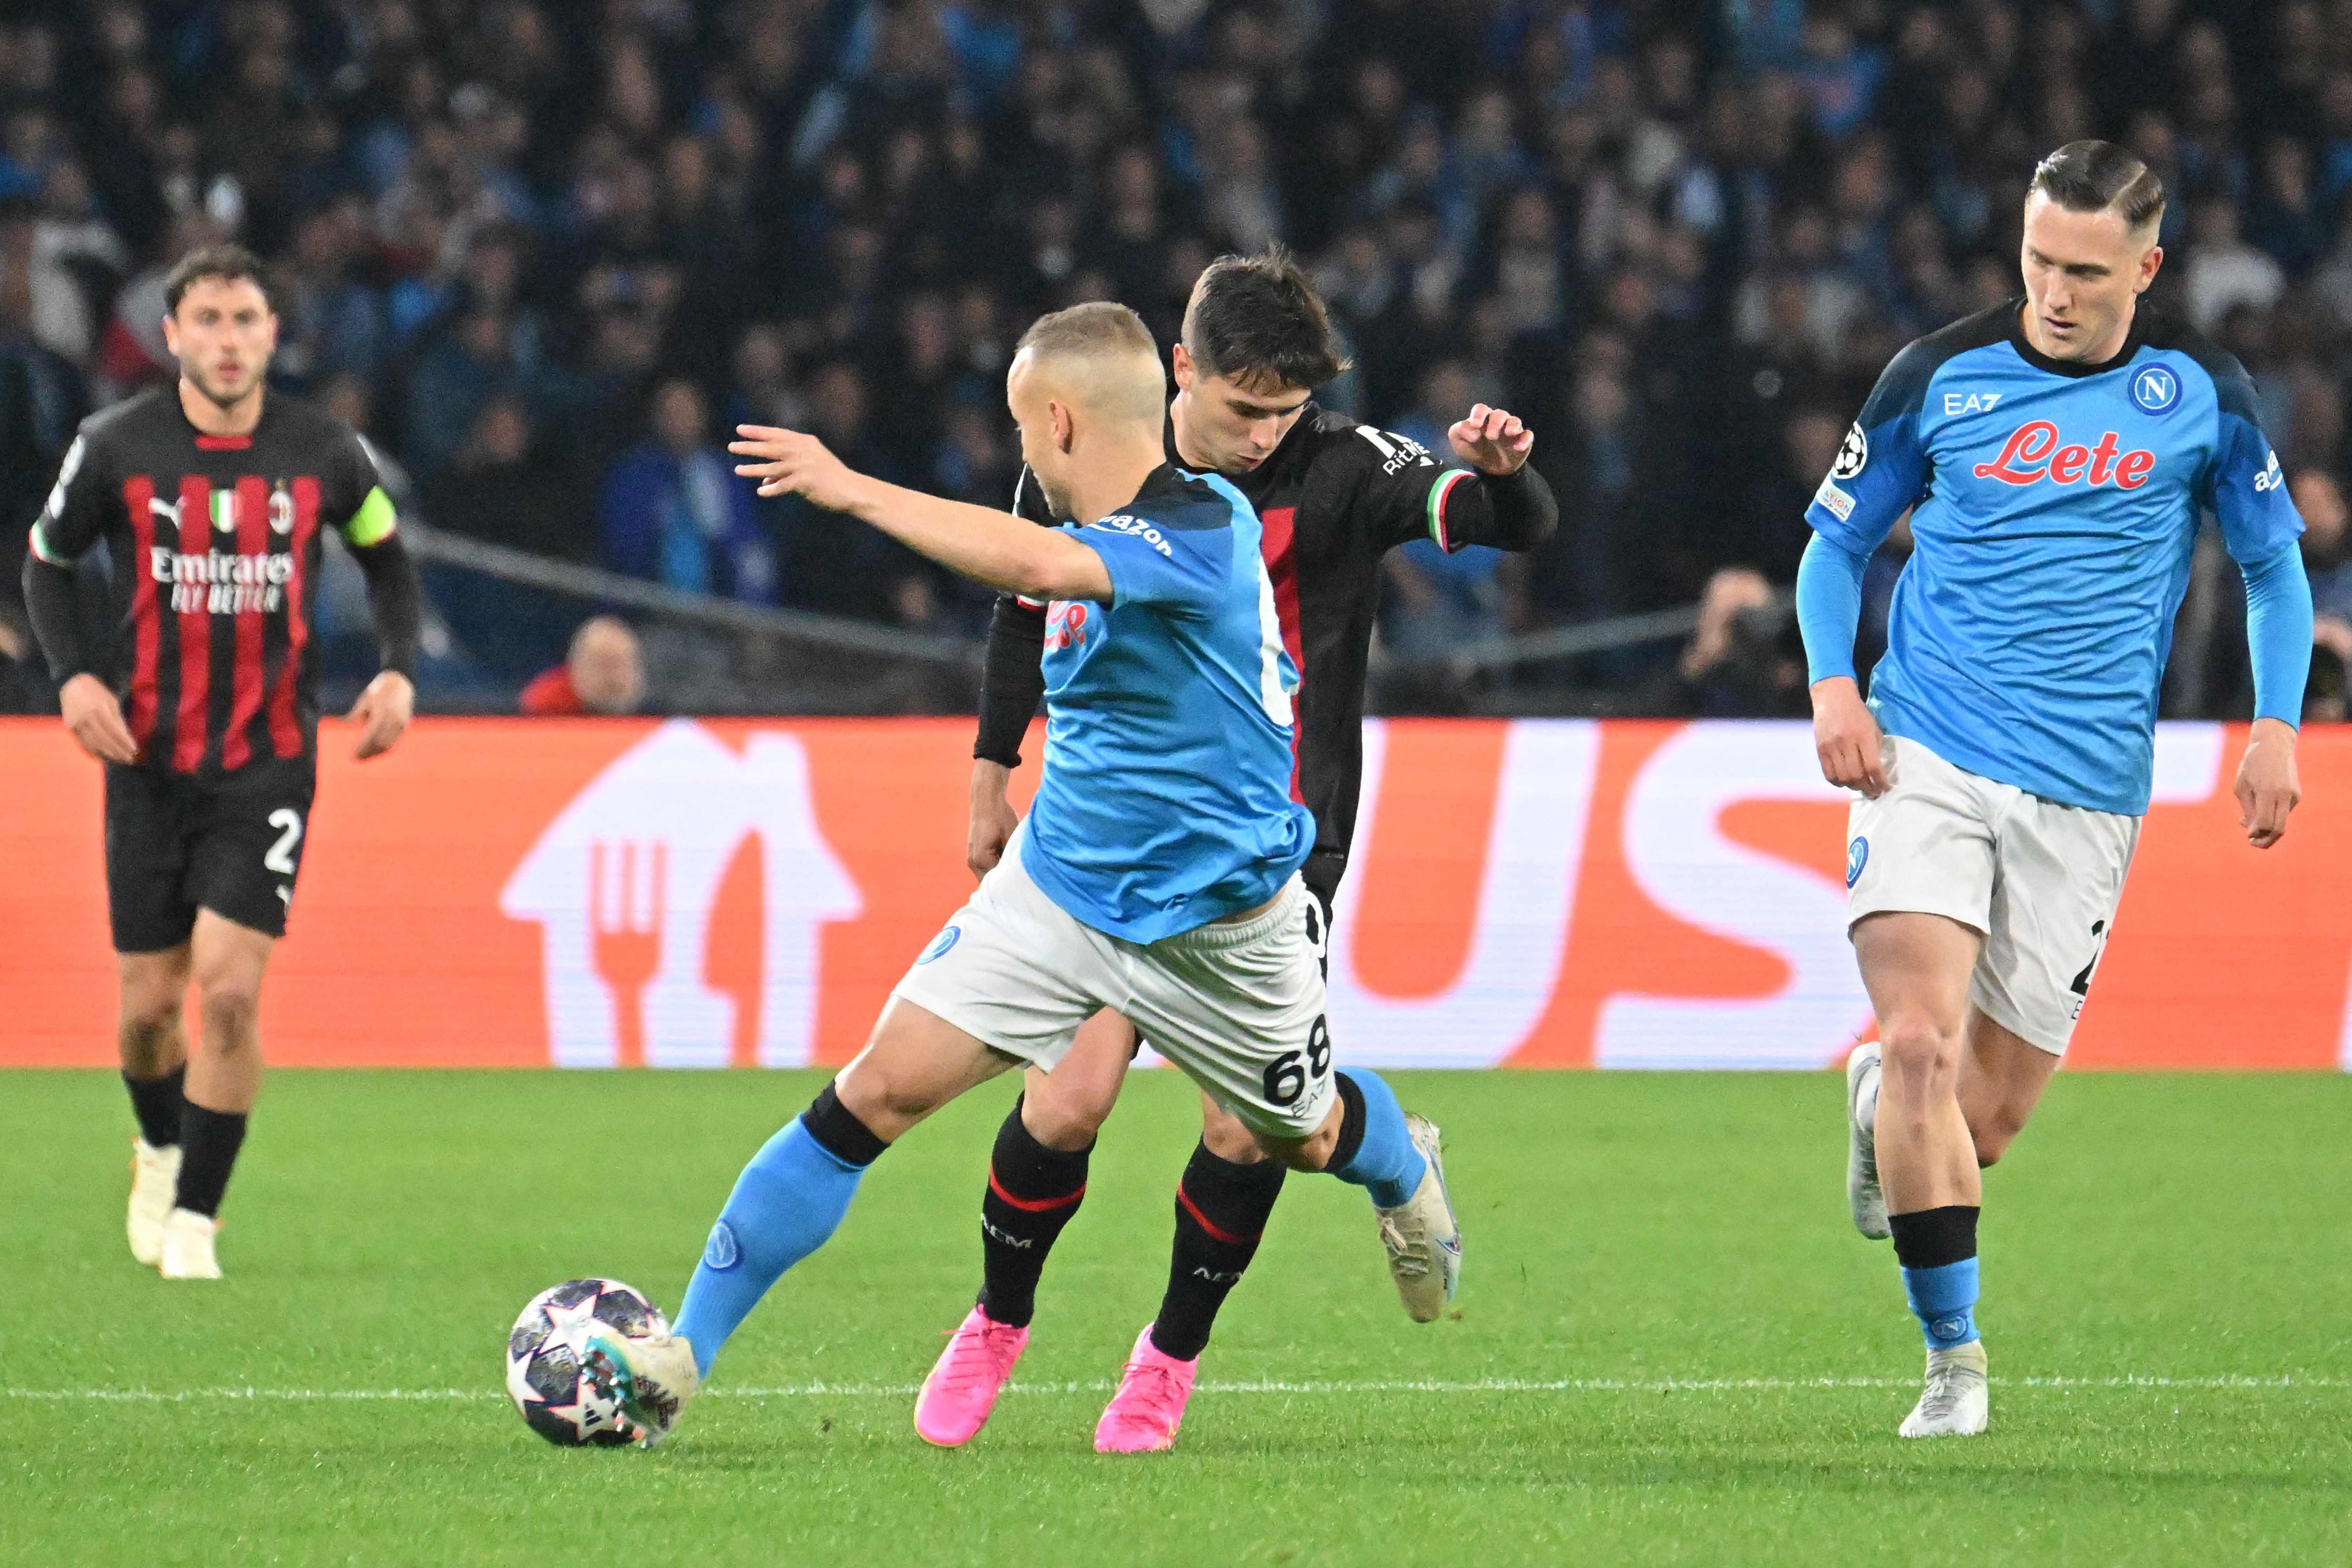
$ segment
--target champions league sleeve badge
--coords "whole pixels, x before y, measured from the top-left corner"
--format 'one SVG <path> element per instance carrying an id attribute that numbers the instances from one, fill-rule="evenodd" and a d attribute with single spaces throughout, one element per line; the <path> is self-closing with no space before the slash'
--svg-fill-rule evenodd
<path id="1" fill-rule="evenodd" d="M 1857 420 L 1845 435 L 1831 471 L 1831 478 L 1838 479 L 1850 479 L 1860 473 L 1867 463 L 1868 447 L 1866 436 Z"/>

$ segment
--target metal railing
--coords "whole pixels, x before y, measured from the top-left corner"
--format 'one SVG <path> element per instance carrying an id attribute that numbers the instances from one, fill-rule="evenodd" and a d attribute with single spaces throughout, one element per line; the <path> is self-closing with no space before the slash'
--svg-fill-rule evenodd
<path id="1" fill-rule="evenodd" d="M 672 620 L 718 629 L 781 637 L 837 650 L 933 665 L 977 668 L 982 647 L 966 639 L 935 636 L 812 612 L 758 605 L 691 592 L 463 537 L 404 520 L 402 531 L 412 553 L 423 562 L 478 572 L 524 586 L 620 608 L 636 609 Z"/>

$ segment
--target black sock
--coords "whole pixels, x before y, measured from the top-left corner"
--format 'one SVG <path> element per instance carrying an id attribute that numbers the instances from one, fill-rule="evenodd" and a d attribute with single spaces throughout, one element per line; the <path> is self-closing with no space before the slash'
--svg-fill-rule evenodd
<path id="1" fill-rule="evenodd" d="M 830 1081 L 803 1113 L 800 1120 L 811 1137 L 822 1147 L 845 1163 L 861 1167 L 872 1164 L 889 1147 L 840 1102 L 834 1085 Z"/>
<path id="2" fill-rule="evenodd" d="M 184 1066 L 158 1078 L 139 1079 L 125 1071 L 121 1078 L 131 1100 L 144 1142 L 156 1149 L 175 1145 L 181 1141 L 185 1069 Z"/>
<path id="3" fill-rule="evenodd" d="M 246 1113 L 215 1111 L 189 1100 L 185 1106 L 182 1127 L 183 1162 L 178 1179 L 176 1206 L 212 1217 L 217 1215 L 226 1185 L 247 1131 L 248 1118 Z"/>
<path id="4" fill-rule="evenodd" d="M 1362 1091 L 1345 1071 L 1333 1074 L 1334 1086 L 1341 1103 L 1342 1116 L 1331 1153 L 1323 1169 L 1330 1173 L 1339 1172 L 1351 1163 L 1360 1151 L 1368 1128 L 1368 1121 Z"/>
<path id="5" fill-rule="evenodd" d="M 1242 1165 L 1217 1157 L 1203 1143 L 1196 1146 L 1181 1181 L 1175 1205 L 1176 1224 L 1169 1285 L 1151 1331 L 1152 1343 L 1163 1353 L 1184 1361 L 1195 1360 L 1206 1346 L 1221 1306 L 1253 1258 L 1285 1179 L 1286 1168 L 1271 1159 Z"/>
<path id="6" fill-rule="evenodd" d="M 984 1285 L 978 1302 L 993 1321 L 1025 1328 L 1034 1315 L 1035 1289 L 1050 1249 L 1085 1195 L 1090 1149 L 1067 1153 L 1045 1147 L 1022 1122 L 1022 1100 L 1017 1100 L 996 1137 L 982 1208 Z"/>
<path id="7" fill-rule="evenodd" d="M 1935 1268 L 1978 1257 L 1977 1228 L 1980 1209 L 1974 1205 L 1951 1205 L 1889 1215 L 1891 1237 L 1899 1266 L 1909 1270 Z"/>

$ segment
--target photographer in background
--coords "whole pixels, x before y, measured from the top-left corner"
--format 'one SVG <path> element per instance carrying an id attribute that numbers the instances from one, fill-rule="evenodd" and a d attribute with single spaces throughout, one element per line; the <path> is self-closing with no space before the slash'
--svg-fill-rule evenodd
<path id="1" fill-rule="evenodd" d="M 1809 710 L 1804 660 L 1789 604 L 1759 572 L 1746 566 L 1718 570 L 1706 584 L 1696 630 L 1675 664 L 1653 676 L 1637 695 L 1632 711 L 1662 717 L 1781 718 L 1801 716 Z"/>

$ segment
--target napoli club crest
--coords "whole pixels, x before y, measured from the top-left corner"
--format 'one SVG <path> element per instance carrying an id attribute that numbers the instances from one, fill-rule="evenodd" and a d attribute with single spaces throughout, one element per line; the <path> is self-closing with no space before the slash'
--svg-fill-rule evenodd
<path id="1" fill-rule="evenodd" d="M 2176 374 L 2163 365 L 2148 365 L 2135 373 L 2130 383 L 2130 396 L 2137 407 L 2148 414 L 2158 415 L 2168 412 L 2177 405 L 2180 391 L 2180 383 Z"/>
<path id="2" fill-rule="evenodd" d="M 1856 884 L 1869 858 L 1869 845 L 1866 837 L 1856 837 L 1851 840 L 1846 858 L 1845 885 L 1850 889 Z"/>

